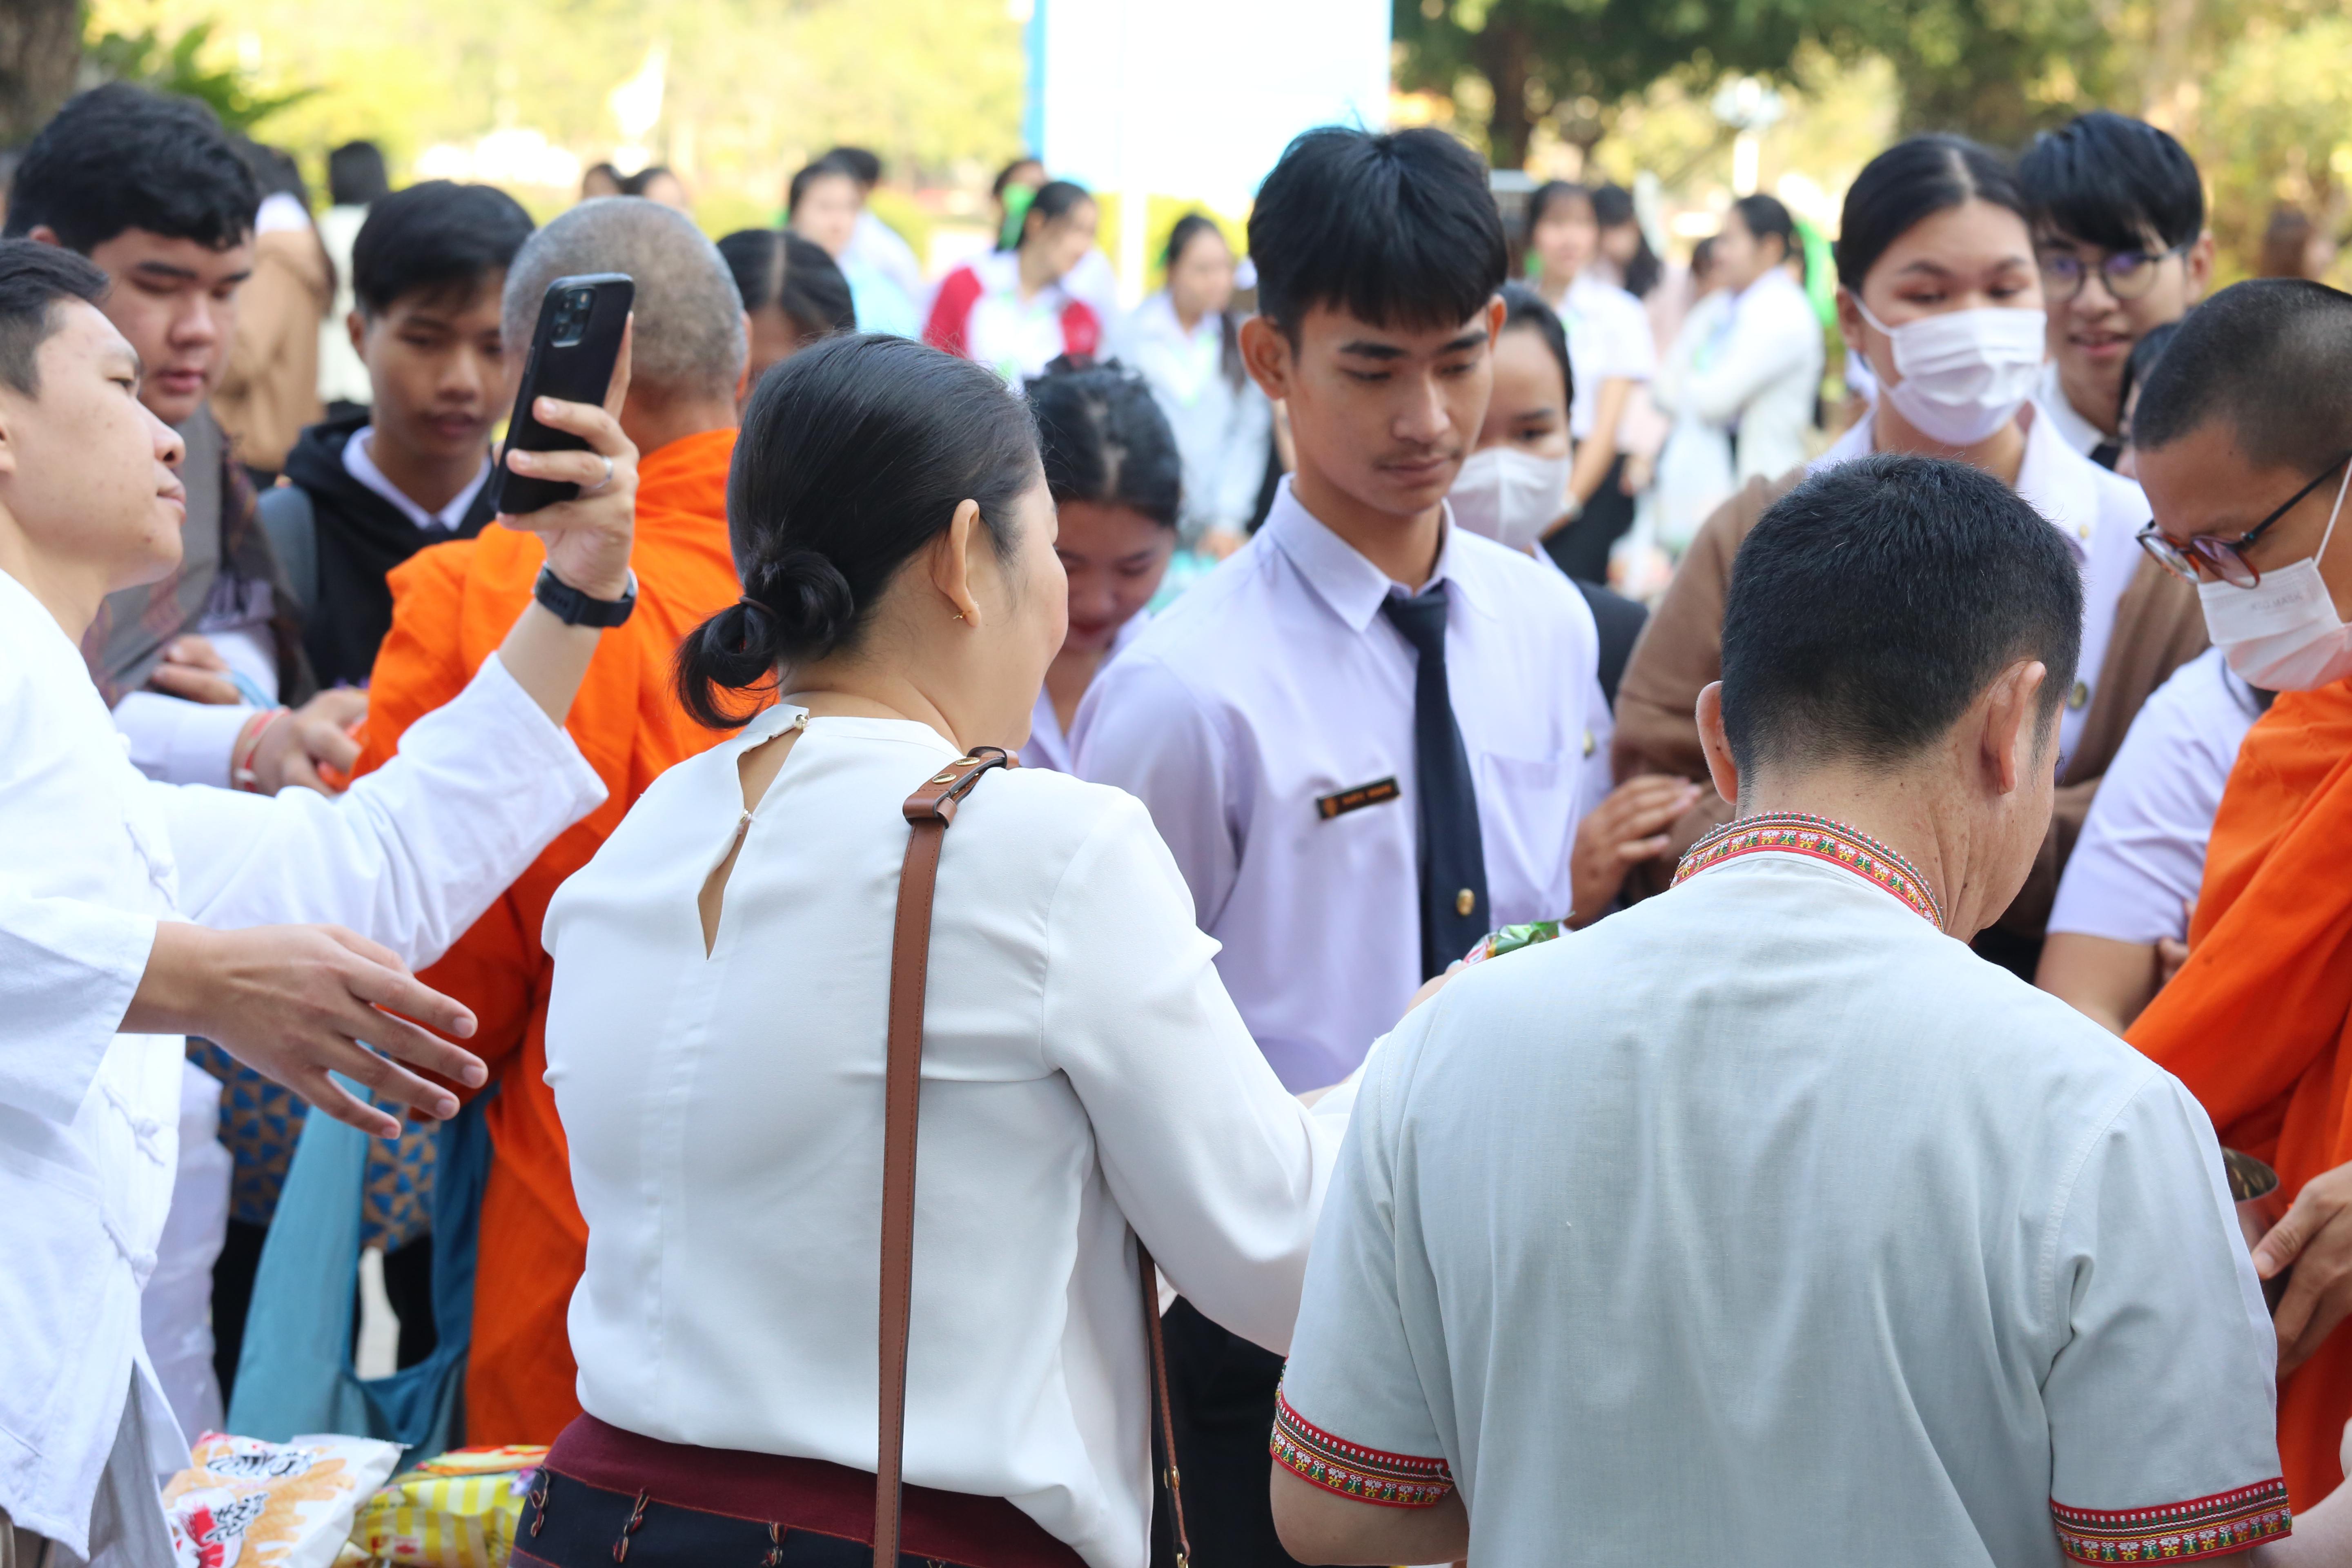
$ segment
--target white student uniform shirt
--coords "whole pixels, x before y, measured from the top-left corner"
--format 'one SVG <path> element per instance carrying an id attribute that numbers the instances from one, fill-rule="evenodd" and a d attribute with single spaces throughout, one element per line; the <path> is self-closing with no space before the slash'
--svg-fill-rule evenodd
<path id="1" fill-rule="evenodd" d="M 905 1471 L 908 1483 L 1009 1500 L 1097 1568 L 1143 1568 L 1150 1508 L 1145 1350 L 1131 1225 L 1171 1282 L 1213 1319 L 1272 1350 L 1287 1348 L 1309 1238 L 1352 1090 L 1304 1110 L 1268 1071 L 1220 984 L 1181 879 L 1137 802 L 1061 773 L 1022 769 L 984 776 L 961 806 L 940 850 L 928 973 Z M 664 773 L 550 906 L 543 931 L 554 969 L 546 1050 L 589 1246 L 568 1321 L 583 1408 L 621 1428 L 675 1443 L 810 1458 L 874 1470 L 882 1127 L 891 931 L 908 831 L 901 803 L 959 750 L 912 721 L 812 720 L 754 812 L 744 813 L 737 760 L 803 716 L 780 705 L 732 740 Z M 707 957 L 697 899 L 746 822 Z"/>
<path id="2" fill-rule="evenodd" d="M 1073 771 L 1070 742 L 1062 727 L 1050 691 L 1042 689 L 1034 708 L 1030 738 L 1018 753 L 1024 766 L 1068 773 Z M 1119 628 L 1097 673 L 1096 678 L 1139 637 L 1152 617 L 1148 608 L 1139 612 Z"/>
<path id="3" fill-rule="evenodd" d="M 1728 859 L 1604 922 L 1469 971 L 1406 1020 L 1370 1059 L 1317 1240 L 1284 1389 L 1286 1434 L 1375 1479 L 1429 1491 L 1459 1484 L 1479 1563 L 1549 1562 L 1572 1541 L 1578 1563 L 2061 1564 L 2057 1527 L 2146 1542 L 2180 1527 L 2125 1515 L 2166 1505 L 2276 1534 L 2287 1503 L 2274 1437 L 2274 1340 L 2203 1110 L 2178 1081 L 2119 1039 L 1991 964 L 1853 869 L 1790 853 Z"/>
<path id="4" fill-rule="evenodd" d="M 2065 699 L 2057 765 L 2062 775 L 2078 743 L 2098 681 L 2119 602 L 2145 556 L 2135 537 L 2149 520 L 2149 506 L 2138 484 L 2092 463 L 2066 443 L 2046 417 L 2028 417 L 2024 455 L 2015 490 L 2057 529 L 2082 569 L 2084 611 L 2077 679 Z M 1809 467 L 1813 473 L 1874 451 L 1875 418 L 1864 418 Z"/>
<path id="5" fill-rule="evenodd" d="M 1581 443 L 1592 431 L 1601 382 L 1616 377 L 1646 383 L 1656 372 L 1656 348 L 1647 313 L 1640 300 L 1624 289 L 1589 272 L 1580 275 L 1559 300 L 1551 302 L 1565 329 L 1574 386 L 1570 416 L 1571 437 Z"/>
<path id="6" fill-rule="evenodd" d="M 2067 446 L 2086 458 L 2100 443 L 2110 438 L 2099 427 L 2074 409 L 2061 384 L 2057 362 L 2053 359 L 2045 362 L 2032 395 L 2032 403 L 2048 420 Z"/>
<path id="7" fill-rule="evenodd" d="M 1652 392 L 1659 405 L 1737 434 L 1735 486 L 1755 478 L 1774 479 L 1804 463 L 1823 369 L 1824 353 L 1821 323 L 1802 289 L 1780 268 L 1773 268 L 1728 301 L 1728 316 L 1715 324 L 1707 341 L 1697 348 L 1671 386 L 1662 377 Z"/>
<path id="8" fill-rule="evenodd" d="M 453 534 L 461 527 L 478 493 L 494 470 L 487 454 L 478 476 L 437 511 L 430 511 L 406 495 L 374 464 L 369 446 L 373 433 L 372 425 L 355 431 L 343 444 L 342 466 L 352 479 L 387 501 L 420 530 Z"/>
<path id="9" fill-rule="evenodd" d="M 1153 294 L 1118 325 L 1111 338 L 1112 352 L 1144 378 L 1175 437 L 1182 467 L 1182 521 L 1185 543 L 1191 544 L 1213 525 L 1241 532 L 1252 516 L 1265 479 L 1272 425 L 1271 404 L 1246 374 L 1236 382 L 1225 370 L 1222 318 L 1206 314 L 1187 332 L 1164 290 Z"/>
<path id="10" fill-rule="evenodd" d="M 1419 861 L 1413 731 L 1416 656 L 1380 607 L 1403 588 L 1305 510 L 1286 478 L 1261 532 L 1165 612 L 1090 687 L 1073 729 L 1077 773 L 1127 790 L 1145 803 L 1191 889 L 1202 929 L 1223 944 L 1217 965 L 1252 1033 L 1286 1085 L 1297 1091 L 1335 1082 L 1353 1069 L 1421 984 Z M 1434 574 L 1450 595 L 1445 643 L 1451 702 L 1473 768 L 1493 925 L 1564 917 L 1573 901 L 1569 863 L 1597 671 L 1597 628 L 1580 594 L 1552 567 L 1452 525 L 1449 516 Z M 1392 795 L 1325 817 L 1319 798 L 1392 780 Z"/>
<path id="11" fill-rule="evenodd" d="M 183 920 L 223 929 L 277 922 L 337 922 L 382 942 L 418 968 L 439 955 L 557 834 L 603 800 L 605 790 L 578 751 L 492 658 L 460 698 L 410 730 L 396 759 L 335 802 L 303 789 L 271 797 L 152 782 L 135 771 L 74 645 L 29 591 L 0 573 L 0 1505 L 18 1525 L 84 1552 L 97 1483 L 136 1375 L 152 1429 L 174 1430 L 140 1346 L 140 1291 L 153 1268 L 173 1182 L 184 1047 L 182 1037 L 115 1033 L 146 966 L 159 921 Z"/>
<path id="12" fill-rule="evenodd" d="M 2243 737 L 2262 713 L 2252 689 L 2229 669 L 2221 649 L 2212 648 L 2181 667 L 2145 701 L 2105 773 L 2059 885 L 2048 929 L 2143 944 L 2186 937 L 2188 918 L 2183 906 L 2199 893 L 2213 820 Z"/>

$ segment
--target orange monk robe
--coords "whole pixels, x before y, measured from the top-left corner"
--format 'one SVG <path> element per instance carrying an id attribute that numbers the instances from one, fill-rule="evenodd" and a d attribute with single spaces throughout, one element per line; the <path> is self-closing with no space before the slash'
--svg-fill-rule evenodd
<path id="1" fill-rule="evenodd" d="M 2283 695 L 2247 735 L 2217 813 L 2190 937 L 2191 957 L 2127 1032 L 2130 1041 L 2180 1079 L 2208 1110 L 2222 1144 L 2255 1155 L 2278 1168 L 2287 1201 L 2312 1177 L 2352 1159 L 2352 1052 L 2343 1048 L 2352 1019 L 2352 681 Z M 2352 1409 L 2352 1324 L 2345 1325 L 2285 1381 L 2281 1392 L 2279 1444 L 2294 1508 L 2315 1505 L 2343 1478 L 2337 1452 Z"/>
<path id="2" fill-rule="evenodd" d="M 571 1189 L 567 1146 L 546 1074 L 545 1026 L 552 963 L 541 949 L 541 921 L 555 889 L 591 858 L 639 796 L 663 771 L 727 737 L 690 721 L 671 694 L 671 658 L 682 637 L 740 596 L 725 519 L 725 481 L 737 432 L 708 431 L 665 445 L 642 458 L 632 560 L 639 600 L 628 623 L 602 636 L 566 727 L 610 791 L 603 805 L 561 836 L 423 979 L 474 1010 L 480 1026 L 467 1047 L 487 1060 L 498 1093 L 485 1111 L 496 1152 L 483 1205 L 467 1396 L 467 1440 L 476 1444 L 550 1443 L 580 1411 L 565 1321 L 570 1297 L 583 1270 L 587 1230 Z M 544 552 L 534 535 L 493 526 L 475 540 L 430 547 L 394 571 L 394 623 L 373 668 L 362 773 L 387 760 L 408 724 L 457 696 L 527 605 Z"/>

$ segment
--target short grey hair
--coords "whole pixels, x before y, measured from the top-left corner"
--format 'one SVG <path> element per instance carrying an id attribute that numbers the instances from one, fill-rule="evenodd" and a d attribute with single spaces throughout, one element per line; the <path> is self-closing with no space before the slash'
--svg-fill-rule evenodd
<path id="1" fill-rule="evenodd" d="M 598 198 L 577 205 L 530 235 L 507 270 L 502 303 L 502 331 L 518 353 L 530 343 L 541 300 L 550 284 L 559 277 L 602 272 L 625 273 L 635 282 L 633 381 L 660 396 L 732 396 L 749 355 L 741 300 L 730 270 L 715 246 L 684 214 L 641 197 Z"/>

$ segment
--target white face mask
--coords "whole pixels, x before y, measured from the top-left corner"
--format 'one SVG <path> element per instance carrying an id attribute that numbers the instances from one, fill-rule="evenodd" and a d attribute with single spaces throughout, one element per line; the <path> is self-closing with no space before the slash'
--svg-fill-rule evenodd
<path id="1" fill-rule="evenodd" d="M 1564 512 L 1572 457 L 1541 458 L 1507 445 L 1477 451 L 1465 460 L 1447 497 L 1455 523 L 1517 551 L 1533 552 L 1546 527 Z"/>
<path id="2" fill-rule="evenodd" d="M 1887 402 L 1925 436 L 1952 447 L 1968 447 L 1989 437 L 2009 421 L 2030 396 L 2040 374 L 2045 353 L 2046 316 L 2042 310 L 1996 307 L 1930 314 L 1892 329 L 1879 321 L 1855 295 L 1855 304 L 1864 321 L 1889 338 L 1898 383 L 1882 387 Z"/>
<path id="3" fill-rule="evenodd" d="M 2352 485 L 2352 464 L 2348 464 L 2320 545 L 2313 556 L 2264 574 L 2252 589 L 2216 581 L 2200 584 L 2200 599 L 2210 636 L 2233 671 L 2252 685 L 2273 691 L 2316 689 L 2352 673 L 2352 630 L 2343 624 L 2319 568 L 2344 503 L 2347 485 Z"/>

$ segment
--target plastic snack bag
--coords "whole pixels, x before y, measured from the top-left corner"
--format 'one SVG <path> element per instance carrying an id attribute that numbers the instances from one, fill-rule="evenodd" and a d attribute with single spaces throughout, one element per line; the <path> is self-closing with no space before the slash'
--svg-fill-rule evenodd
<path id="1" fill-rule="evenodd" d="M 177 1568 L 331 1568 L 349 1536 L 357 1510 L 393 1472 L 402 1449 L 395 1444 L 335 1435 L 302 1436 L 282 1445 L 209 1432 L 194 1444 L 192 1465 L 173 1478 L 163 1493 Z"/>
<path id="2" fill-rule="evenodd" d="M 1554 940 L 1561 934 L 1564 923 L 1559 921 L 1545 921 L 1507 926 L 1490 932 L 1475 945 L 1462 961 L 1466 967 L 1541 942 Z"/>
<path id="3" fill-rule="evenodd" d="M 528 1494 L 548 1449 L 543 1446 L 514 1446 L 452 1450 L 395 1478 L 362 1508 L 350 1542 L 370 1563 L 386 1568 L 506 1568 Z"/>

